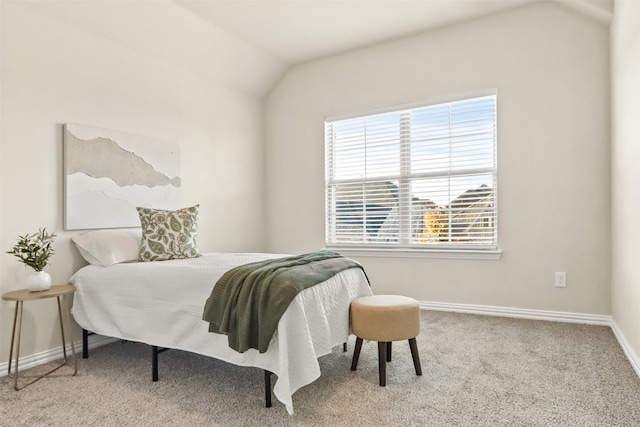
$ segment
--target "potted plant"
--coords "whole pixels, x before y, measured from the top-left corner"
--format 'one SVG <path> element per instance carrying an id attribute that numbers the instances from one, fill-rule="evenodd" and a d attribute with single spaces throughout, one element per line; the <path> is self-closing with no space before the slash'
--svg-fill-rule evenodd
<path id="1" fill-rule="evenodd" d="M 23 236 L 19 236 L 18 241 L 8 253 L 13 255 L 27 266 L 32 268 L 36 272 L 28 278 L 28 289 L 31 291 L 41 291 L 49 289 L 51 285 L 51 279 L 49 274 L 43 271 L 54 252 L 52 244 L 56 235 L 53 233 L 47 233 L 46 228 L 40 228 L 38 232 L 33 234 L 27 234 Z"/>

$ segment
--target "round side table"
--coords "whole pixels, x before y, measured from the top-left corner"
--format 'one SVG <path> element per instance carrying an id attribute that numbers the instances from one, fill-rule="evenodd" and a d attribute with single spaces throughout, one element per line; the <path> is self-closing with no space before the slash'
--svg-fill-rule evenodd
<path id="1" fill-rule="evenodd" d="M 64 332 L 63 311 L 66 318 L 67 328 L 71 342 L 70 342 L 73 359 L 73 377 L 77 372 L 77 362 L 70 318 L 69 309 L 63 296 L 72 294 L 76 291 L 74 286 L 68 284 L 64 285 L 54 285 L 46 291 L 34 292 L 24 289 L 8 292 L 2 295 L 3 301 L 16 301 L 8 367 L 8 376 L 14 380 L 14 389 L 19 390 L 29 385 L 50 374 L 68 363 L 65 336 Z M 57 302 L 64 359 L 61 364 L 30 382 L 18 388 L 18 378 L 20 342 L 22 323 L 23 305 L 25 301 L 37 300 L 38 299 L 56 298 Z M 14 355 L 14 341 L 15 343 L 15 373 L 11 373 Z"/>

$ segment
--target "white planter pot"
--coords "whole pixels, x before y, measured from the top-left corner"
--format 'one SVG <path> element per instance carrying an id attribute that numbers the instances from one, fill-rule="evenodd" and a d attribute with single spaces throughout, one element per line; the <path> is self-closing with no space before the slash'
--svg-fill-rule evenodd
<path id="1" fill-rule="evenodd" d="M 51 285 L 51 278 L 49 274 L 43 271 L 36 272 L 27 278 L 27 287 L 29 291 L 33 292 L 42 291 L 50 289 Z"/>

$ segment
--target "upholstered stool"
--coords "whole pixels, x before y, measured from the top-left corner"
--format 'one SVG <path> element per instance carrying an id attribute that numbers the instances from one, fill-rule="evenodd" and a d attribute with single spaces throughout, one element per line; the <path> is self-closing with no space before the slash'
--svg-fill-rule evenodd
<path id="1" fill-rule="evenodd" d="M 374 295 L 354 299 L 351 304 L 351 331 L 357 338 L 352 363 L 351 370 L 356 371 L 362 344 L 364 339 L 378 342 L 379 375 L 380 386 L 386 386 L 386 362 L 391 361 L 392 341 L 408 340 L 410 347 L 415 370 L 417 375 L 422 375 L 421 366 L 415 337 L 420 333 L 420 314 L 418 302 L 410 297 L 394 295 Z"/>

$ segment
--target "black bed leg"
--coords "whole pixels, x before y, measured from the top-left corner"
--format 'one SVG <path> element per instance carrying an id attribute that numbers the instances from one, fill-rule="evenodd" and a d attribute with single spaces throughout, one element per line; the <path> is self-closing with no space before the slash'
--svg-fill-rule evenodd
<path id="1" fill-rule="evenodd" d="M 83 327 L 82 332 L 82 357 L 85 359 L 89 357 L 88 344 L 88 338 L 89 332 L 85 329 Z"/>
<path id="2" fill-rule="evenodd" d="M 159 351 L 157 346 L 152 346 L 152 381 L 157 383 L 158 379 L 158 355 Z"/>
<path id="3" fill-rule="evenodd" d="M 153 382 L 157 382 L 159 378 L 158 370 L 158 355 L 163 352 L 167 350 L 169 350 L 169 348 L 161 348 L 157 346 L 151 346 L 152 350 L 152 380 Z"/>
<path id="4" fill-rule="evenodd" d="M 268 408 L 272 407 L 271 384 L 271 377 L 272 373 L 266 370 L 264 370 L 265 388 L 265 406 Z"/>

